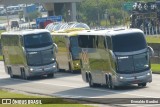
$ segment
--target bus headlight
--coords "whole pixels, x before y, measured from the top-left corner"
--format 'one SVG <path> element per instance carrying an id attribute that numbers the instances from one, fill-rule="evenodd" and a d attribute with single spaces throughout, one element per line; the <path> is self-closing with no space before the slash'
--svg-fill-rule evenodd
<path id="1" fill-rule="evenodd" d="M 148 73 L 146 74 L 149 76 L 152 74 Z"/>
<path id="2" fill-rule="evenodd" d="M 56 61 L 55 64 L 54 62 L 52 67 L 55 68 L 57 67 Z"/>
<path id="3" fill-rule="evenodd" d="M 33 68 L 28 69 L 32 72 L 33 70 Z"/>
<path id="4" fill-rule="evenodd" d="M 123 79 L 122 75 L 120 78 L 121 79 Z"/>
<path id="5" fill-rule="evenodd" d="M 53 68 L 56 68 L 56 65 L 53 65 Z"/>

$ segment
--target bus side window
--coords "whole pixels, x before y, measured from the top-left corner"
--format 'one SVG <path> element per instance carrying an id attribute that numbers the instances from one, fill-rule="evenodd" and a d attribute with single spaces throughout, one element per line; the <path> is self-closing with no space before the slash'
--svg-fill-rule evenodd
<path id="1" fill-rule="evenodd" d="M 107 43 L 108 49 L 112 50 L 112 45 L 111 38 L 108 36 L 106 36 Z"/>
<path id="2" fill-rule="evenodd" d="M 95 36 L 89 36 L 88 40 L 89 38 L 88 43 L 88 48 L 96 48 L 95 40 Z"/>
<path id="3" fill-rule="evenodd" d="M 3 46 L 9 46 L 8 42 L 9 44 L 8 40 L 9 41 L 8 37 L 10 36 L 6 35 L 3 35 L 1 39 L 1 42 L 3 42 Z"/>
<path id="4" fill-rule="evenodd" d="M 88 36 L 82 35 L 81 34 L 78 38 L 78 43 L 79 47 L 84 48 L 88 48 L 89 41 Z"/>
<path id="5" fill-rule="evenodd" d="M 24 46 L 23 40 L 22 36 L 18 36 L 20 37 L 20 42 L 21 46 L 25 47 Z"/>

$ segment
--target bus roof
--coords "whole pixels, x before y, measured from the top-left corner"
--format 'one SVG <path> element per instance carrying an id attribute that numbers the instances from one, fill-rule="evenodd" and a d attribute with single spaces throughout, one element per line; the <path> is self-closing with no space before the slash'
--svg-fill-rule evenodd
<path id="1" fill-rule="evenodd" d="M 21 30 L 7 31 L 2 33 L 1 35 L 23 35 L 21 36 L 31 34 L 36 34 L 46 32 L 50 33 L 48 30 L 44 29 L 24 29 L 26 30 Z"/>
<path id="2" fill-rule="evenodd" d="M 79 32 L 83 31 L 84 30 L 86 29 L 82 28 L 71 28 L 73 29 L 68 29 L 54 32 L 51 33 L 51 35 L 56 36 L 66 36 L 70 37 L 73 36 L 77 36 Z"/>
<path id="3" fill-rule="evenodd" d="M 143 31 L 139 29 L 106 29 L 102 30 L 88 30 L 79 32 L 78 35 L 87 35 L 85 36 L 90 35 L 95 35 L 99 36 L 97 35 L 102 36 L 107 36 L 105 35 L 109 36 L 113 36 L 117 35 L 122 34 L 132 33 L 139 32 L 143 33 Z"/>

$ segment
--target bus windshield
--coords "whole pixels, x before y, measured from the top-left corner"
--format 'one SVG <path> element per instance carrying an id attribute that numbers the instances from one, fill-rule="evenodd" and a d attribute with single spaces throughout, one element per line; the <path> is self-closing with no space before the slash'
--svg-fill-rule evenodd
<path id="1" fill-rule="evenodd" d="M 24 38 L 24 43 L 26 48 L 38 48 L 47 46 L 52 45 L 53 42 L 50 34 L 46 32 L 46 33 L 35 34 L 25 35 Z"/>
<path id="2" fill-rule="evenodd" d="M 73 36 L 71 37 L 70 38 L 70 50 L 72 55 L 72 59 L 79 59 L 79 55 L 80 49 L 78 45 L 78 37 L 77 36 Z"/>
<path id="3" fill-rule="evenodd" d="M 30 52 L 27 52 L 27 61 L 29 66 L 38 66 L 50 64 L 54 62 L 55 62 L 55 58 L 53 56 L 53 50 L 51 49 L 43 51 Z"/>
<path id="4" fill-rule="evenodd" d="M 131 33 L 127 34 L 121 34 L 113 36 L 112 37 L 113 51 L 116 52 L 128 52 L 140 50 L 146 48 L 147 46 L 145 39 L 142 33 Z"/>
<path id="5" fill-rule="evenodd" d="M 135 73 L 146 70 L 147 69 L 149 69 L 149 55 L 148 57 L 147 53 L 141 53 L 141 54 L 126 56 L 117 56 L 118 71 L 118 73 Z M 127 63 L 127 67 L 126 65 Z"/>

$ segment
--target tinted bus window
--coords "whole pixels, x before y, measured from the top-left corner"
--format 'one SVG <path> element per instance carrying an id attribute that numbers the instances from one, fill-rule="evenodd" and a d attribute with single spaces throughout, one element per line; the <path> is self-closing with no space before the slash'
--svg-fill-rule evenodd
<path id="1" fill-rule="evenodd" d="M 76 36 L 72 36 L 74 37 L 70 37 L 70 43 L 71 47 L 78 47 L 78 37 Z"/>
<path id="2" fill-rule="evenodd" d="M 78 45 L 78 37 L 76 36 L 72 36 L 74 37 L 70 37 L 70 50 L 72 54 L 72 59 L 79 59 L 79 55 L 80 49 Z"/>
<path id="3" fill-rule="evenodd" d="M 113 36 L 112 37 L 113 51 L 116 52 L 127 52 L 140 50 L 146 48 L 147 46 L 145 39 L 142 33 L 131 33 L 127 34 L 121 34 Z"/>
<path id="4" fill-rule="evenodd" d="M 107 36 L 106 38 L 108 49 L 112 50 L 112 46 L 111 37 L 109 37 Z"/>
<path id="5" fill-rule="evenodd" d="M 52 45 L 53 42 L 50 34 L 48 33 L 42 33 L 38 34 L 34 34 L 26 35 L 24 37 L 24 43 L 26 48 L 37 48 L 47 46 Z"/>
<path id="6" fill-rule="evenodd" d="M 4 46 L 18 46 L 19 42 L 19 38 L 18 35 L 6 35 L 2 36 L 2 41 Z"/>
<path id="7" fill-rule="evenodd" d="M 78 38 L 79 46 L 82 48 L 96 48 L 96 39 L 95 41 L 96 37 L 94 36 L 86 36 L 80 35 Z"/>

